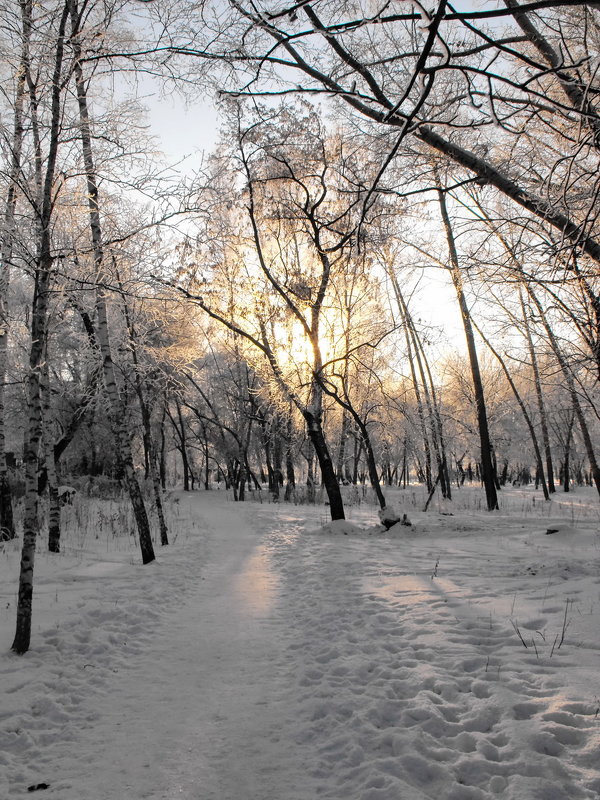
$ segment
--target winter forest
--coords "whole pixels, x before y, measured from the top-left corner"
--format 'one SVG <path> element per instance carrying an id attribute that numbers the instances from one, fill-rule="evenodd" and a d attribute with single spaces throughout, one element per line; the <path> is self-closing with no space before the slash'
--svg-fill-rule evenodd
<path id="1" fill-rule="evenodd" d="M 598 797 L 600 754 L 597 646 L 599 590 L 600 442 L 600 9 L 577 0 L 470 2 L 287 0 L 6 0 L 0 11 L 0 532 L 3 678 L 14 680 L 0 738 L 0 795 L 39 790 L 59 799 L 202 798 L 206 800 L 400 800 L 554 800 Z M 171 682 L 192 680 L 183 665 L 200 657 L 174 633 L 199 617 L 208 652 L 217 652 L 225 629 L 236 644 L 229 659 L 207 662 L 200 723 L 189 722 L 181 697 L 148 714 L 158 742 L 174 734 L 207 753 L 204 773 L 189 755 L 142 773 L 143 743 L 125 760 L 113 728 L 119 703 L 134 708 L 135 676 L 114 678 L 137 658 L 145 686 L 159 680 L 159 662 L 180 650 Z M 199 130 L 195 157 L 169 152 L 155 123 L 180 108 Z M 93 776 L 85 794 L 66 730 L 82 725 L 87 702 L 109 708 L 78 753 Z M 236 588 L 226 604 L 215 599 L 230 578 Z M 114 680 L 122 681 L 120 701 L 105 698 Z M 111 741 L 103 763 L 92 736 Z M 123 605 L 118 620 L 108 610 L 113 594 Z M 120 778 L 106 784 L 108 758 Z M 261 680 L 236 673 L 243 661 Z M 68 776 L 48 778 L 51 763 Z M 288 741 L 282 720 L 294 714 Z M 132 640 L 126 657 L 115 641 Z"/>

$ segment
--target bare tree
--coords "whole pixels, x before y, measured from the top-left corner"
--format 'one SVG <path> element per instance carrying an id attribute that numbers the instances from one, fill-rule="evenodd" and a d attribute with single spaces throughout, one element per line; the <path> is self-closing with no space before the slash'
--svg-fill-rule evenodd
<path id="1" fill-rule="evenodd" d="M 82 17 L 76 0 L 67 0 L 71 25 L 70 40 L 74 58 L 73 68 L 79 114 L 79 131 L 87 186 L 90 232 L 97 286 L 96 295 L 96 311 L 97 319 L 96 334 L 101 354 L 105 387 L 111 406 L 113 423 L 126 483 L 134 511 L 143 563 L 147 564 L 155 559 L 149 522 L 142 493 L 135 472 L 129 435 L 125 425 L 125 416 L 114 369 L 108 314 L 108 294 L 107 290 L 108 274 L 105 259 L 99 199 L 99 190 L 94 159 L 89 109 L 87 84 L 84 74 L 81 38 L 82 34 Z"/>
<path id="2" fill-rule="evenodd" d="M 237 116 L 239 146 L 237 152 L 241 173 L 244 177 L 246 209 L 249 226 L 248 245 L 239 245 L 237 258 L 244 258 L 244 247 L 251 246 L 252 255 L 247 259 L 255 262 L 261 274 L 264 287 L 273 299 L 257 316 L 253 333 L 218 310 L 195 292 L 189 292 L 198 304 L 260 350 L 267 359 L 278 384 L 301 412 L 318 459 L 333 518 L 343 519 L 343 507 L 339 487 L 322 424 L 326 363 L 322 353 L 325 306 L 335 274 L 346 269 L 354 230 L 352 216 L 356 203 L 351 176 L 345 175 L 346 157 L 339 139 L 324 137 L 319 118 L 309 109 L 304 120 L 282 108 L 266 120 L 261 117 L 243 129 Z M 306 382 L 307 393 L 304 399 L 285 376 L 294 359 L 286 366 L 278 359 L 284 329 L 293 330 L 291 345 L 297 347 L 299 336 L 307 341 L 305 365 L 309 365 L 310 376 Z M 241 233 L 227 234 L 229 242 L 240 239 Z"/>
<path id="3" fill-rule="evenodd" d="M 33 264 L 35 284 L 31 317 L 31 345 L 29 359 L 28 392 L 29 417 L 25 440 L 24 457 L 26 486 L 16 628 L 12 650 L 18 654 L 26 653 L 30 644 L 35 548 L 38 528 L 38 468 L 42 429 L 42 407 L 41 388 L 47 320 L 49 293 L 53 275 L 54 259 L 51 228 L 55 197 L 55 186 L 60 129 L 62 120 L 64 83 L 67 70 L 65 51 L 69 8 L 67 0 L 58 10 L 51 26 L 53 41 L 50 84 L 50 103 L 46 136 L 47 151 L 43 154 L 41 137 L 36 136 L 35 149 L 36 182 L 34 195 L 36 216 L 35 223 L 37 235 L 35 259 Z M 34 91 L 33 78 L 29 63 L 25 68 L 29 84 L 30 122 L 34 131 L 39 130 L 38 98 Z M 32 5 L 24 2 L 21 7 L 22 31 L 28 31 L 32 25 Z"/>
<path id="4" fill-rule="evenodd" d="M 498 506 L 495 478 L 495 471 L 492 459 L 492 448 L 489 431 L 483 383 L 481 376 L 470 310 L 465 296 L 456 243 L 442 185 L 438 181 L 438 197 L 441 215 L 447 238 L 449 259 L 449 269 L 459 305 L 466 339 L 477 410 L 478 426 L 481 450 L 481 475 L 486 494 L 488 510 L 496 510 Z"/>
<path id="5" fill-rule="evenodd" d="M 598 263 L 600 254 L 596 208 L 600 117 L 595 101 L 598 85 L 593 57 L 600 16 L 596 6 L 579 0 L 521 4 L 507 0 L 504 7 L 479 10 L 456 8 L 441 0 L 428 9 L 421 5 L 396 10 L 383 0 L 362 13 L 353 6 L 341 7 L 330 0 L 283 4 L 276 8 L 266 3 L 237 0 L 224 9 L 219 3 L 203 5 L 203 24 L 194 21 L 183 7 L 181 20 L 173 13 L 156 46 L 169 75 L 174 75 L 182 59 L 187 59 L 186 78 L 193 81 L 189 58 L 217 65 L 214 81 L 233 96 L 271 97 L 302 93 L 334 100 L 367 128 L 387 132 L 387 155 L 382 155 L 376 180 L 365 182 L 364 208 L 369 208 L 388 166 L 411 148 L 441 155 L 457 169 L 459 182 L 471 179 L 487 184 L 527 211 L 531 218 L 544 220 L 558 232 L 563 248 L 583 252 Z M 144 59 L 150 48 L 140 51 L 103 53 L 99 57 Z"/>
<path id="6" fill-rule="evenodd" d="M 531 439 L 535 454 L 537 468 L 537 472 L 541 479 L 543 493 L 546 500 L 550 499 L 549 491 L 544 472 L 544 466 L 542 456 L 533 422 L 522 397 L 507 365 L 505 359 L 484 334 L 479 327 L 475 325 L 480 337 L 499 362 L 525 420 Z"/>
<path id="7" fill-rule="evenodd" d="M 26 79 L 29 67 L 29 54 L 31 27 L 28 21 L 31 12 L 27 11 L 22 16 L 20 36 L 21 41 L 19 58 L 15 67 L 12 134 L 6 143 L 9 168 L 4 213 L 2 223 L 2 239 L 0 247 L 0 538 L 14 539 L 15 535 L 11 492 L 8 477 L 6 454 L 5 427 L 5 385 L 7 369 L 8 341 L 10 322 L 8 303 L 11 264 L 15 239 L 17 234 L 15 213 L 17 206 L 21 173 L 24 132 L 24 108 L 26 97 Z"/>
<path id="8" fill-rule="evenodd" d="M 149 476 L 152 486 L 153 497 L 159 526 L 160 540 L 162 547 L 168 545 L 168 530 L 165 518 L 158 470 L 155 438 L 152 429 L 152 405 L 149 397 L 151 392 L 145 384 L 139 352 L 140 348 L 135 324 L 127 295 L 123 290 L 123 285 L 119 273 L 116 272 L 121 293 L 123 312 L 129 339 L 129 344 L 133 365 L 133 383 L 139 406 L 142 420 L 144 450 L 147 468 L 147 479 Z M 153 386 L 154 392 L 157 386 Z"/>

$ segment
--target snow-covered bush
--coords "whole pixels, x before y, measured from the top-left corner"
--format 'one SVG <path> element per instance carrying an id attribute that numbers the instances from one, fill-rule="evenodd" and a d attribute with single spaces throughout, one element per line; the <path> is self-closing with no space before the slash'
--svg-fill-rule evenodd
<path id="1" fill-rule="evenodd" d="M 403 525 L 410 526 L 412 525 L 406 514 L 399 511 L 392 506 L 387 506 L 379 510 L 378 515 L 382 525 L 388 530 L 393 526 L 399 523 Z"/>

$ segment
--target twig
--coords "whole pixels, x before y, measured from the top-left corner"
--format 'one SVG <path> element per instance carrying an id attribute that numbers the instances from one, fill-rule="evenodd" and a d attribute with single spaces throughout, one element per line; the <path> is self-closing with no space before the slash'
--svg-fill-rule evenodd
<path id="1" fill-rule="evenodd" d="M 539 660 L 539 654 L 537 648 L 534 637 L 531 638 L 533 639 L 531 639 L 534 650 L 536 654 L 536 656 Z"/>
<path id="2" fill-rule="evenodd" d="M 511 623 L 514 629 L 522 643 L 525 648 L 528 649 L 528 646 L 524 639 L 518 626 L 512 619 Z"/>
<path id="3" fill-rule="evenodd" d="M 571 600 L 567 597 L 564 615 L 563 622 L 562 630 L 560 640 L 557 649 L 560 649 L 564 641 L 565 637 L 566 630 L 569 624 L 567 620 L 568 611 Z"/>

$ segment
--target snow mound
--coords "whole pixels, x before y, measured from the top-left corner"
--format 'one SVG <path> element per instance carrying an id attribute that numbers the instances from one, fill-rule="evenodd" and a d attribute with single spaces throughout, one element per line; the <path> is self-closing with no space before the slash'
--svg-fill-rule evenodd
<path id="1" fill-rule="evenodd" d="M 334 520 L 313 532 L 318 533 L 340 535 L 362 535 L 365 531 L 359 526 L 347 520 Z"/>
<path id="2" fill-rule="evenodd" d="M 388 530 L 397 525 L 410 526 L 412 524 L 408 518 L 406 513 L 399 511 L 393 506 L 387 506 L 379 510 L 378 515 L 381 523 L 387 531 Z"/>
<path id="3" fill-rule="evenodd" d="M 412 522 L 404 515 L 403 519 L 400 520 L 387 529 L 384 533 L 395 535 L 405 535 L 410 532 L 415 532 Z"/>

